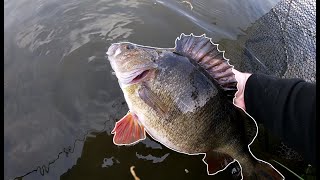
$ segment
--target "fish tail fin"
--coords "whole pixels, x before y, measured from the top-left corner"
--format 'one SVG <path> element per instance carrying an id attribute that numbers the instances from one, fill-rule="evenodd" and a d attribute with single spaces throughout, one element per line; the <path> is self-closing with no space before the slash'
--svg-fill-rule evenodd
<path id="1" fill-rule="evenodd" d="M 284 176 L 270 164 L 266 162 L 259 160 L 255 159 L 249 166 L 248 163 L 245 163 L 241 164 L 243 179 L 246 180 L 283 180 L 284 178 Z"/>

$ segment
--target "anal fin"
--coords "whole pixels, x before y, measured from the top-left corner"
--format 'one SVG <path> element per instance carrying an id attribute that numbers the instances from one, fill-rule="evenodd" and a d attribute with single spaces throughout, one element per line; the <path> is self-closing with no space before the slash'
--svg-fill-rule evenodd
<path id="1" fill-rule="evenodd" d="M 234 157 L 233 159 L 230 155 L 223 153 L 222 153 L 215 151 L 210 151 L 209 153 L 208 151 L 203 159 L 204 162 L 206 163 L 207 167 L 208 174 L 212 175 L 217 173 L 225 169 L 228 165 L 234 161 Z"/>

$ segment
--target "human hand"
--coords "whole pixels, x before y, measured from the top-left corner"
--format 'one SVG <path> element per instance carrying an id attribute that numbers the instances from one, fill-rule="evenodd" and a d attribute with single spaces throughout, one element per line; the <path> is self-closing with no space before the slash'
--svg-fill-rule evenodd
<path id="1" fill-rule="evenodd" d="M 235 77 L 238 83 L 237 82 L 237 87 L 238 91 L 236 92 L 235 97 L 233 103 L 238 107 L 244 109 L 242 110 L 246 110 L 244 98 L 244 92 L 246 83 L 248 79 L 252 74 L 248 73 L 244 73 L 240 72 L 233 68 L 232 70 L 235 75 Z"/>

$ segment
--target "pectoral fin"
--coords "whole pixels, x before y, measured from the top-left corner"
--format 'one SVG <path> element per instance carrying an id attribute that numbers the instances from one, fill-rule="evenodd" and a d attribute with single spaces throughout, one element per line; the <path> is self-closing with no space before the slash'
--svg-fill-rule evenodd
<path id="1" fill-rule="evenodd" d="M 167 117 L 168 109 L 168 108 L 164 102 L 152 91 L 146 86 L 142 86 L 139 90 L 138 93 L 140 98 L 149 106 L 154 110 L 155 110 L 157 114 L 163 118 Z"/>
<path id="2" fill-rule="evenodd" d="M 212 152 L 207 152 L 203 160 L 207 165 L 207 170 L 210 175 L 215 174 L 224 169 L 232 162 L 235 160 L 230 156 L 227 154 L 222 153 L 214 151 L 210 151 Z"/>
<path id="3" fill-rule="evenodd" d="M 115 127 L 112 131 L 111 133 L 114 134 L 113 140 L 114 144 L 119 145 L 128 145 L 133 144 L 137 142 L 146 138 L 144 126 L 140 124 L 139 125 L 138 118 L 134 113 L 130 112 L 128 112 L 122 119 L 117 122 L 116 123 Z"/>

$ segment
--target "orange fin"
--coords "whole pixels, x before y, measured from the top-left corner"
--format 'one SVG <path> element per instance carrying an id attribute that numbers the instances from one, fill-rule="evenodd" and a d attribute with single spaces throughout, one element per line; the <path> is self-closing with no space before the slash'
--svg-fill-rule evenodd
<path id="1" fill-rule="evenodd" d="M 130 145 L 136 143 L 141 140 L 144 140 L 146 137 L 144 127 L 138 122 L 138 118 L 134 113 L 130 112 L 128 112 L 122 119 L 117 122 L 116 123 L 115 127 L 110 134 L 114 134 L 113 140 L 114 144 L 119 145 Z"/>
<path id="2" fill-rule="evenodd" d="M 220 171 L 225 169 L 230 163 L 234 161 L 234 159 L 230 156 L 227 154 L 222 153 L 214 151 L 210 151 L 212 152 L 207 152 L 203 160 L 207 165 L 207 170 L 210 175 L 218 173 Z"/>

